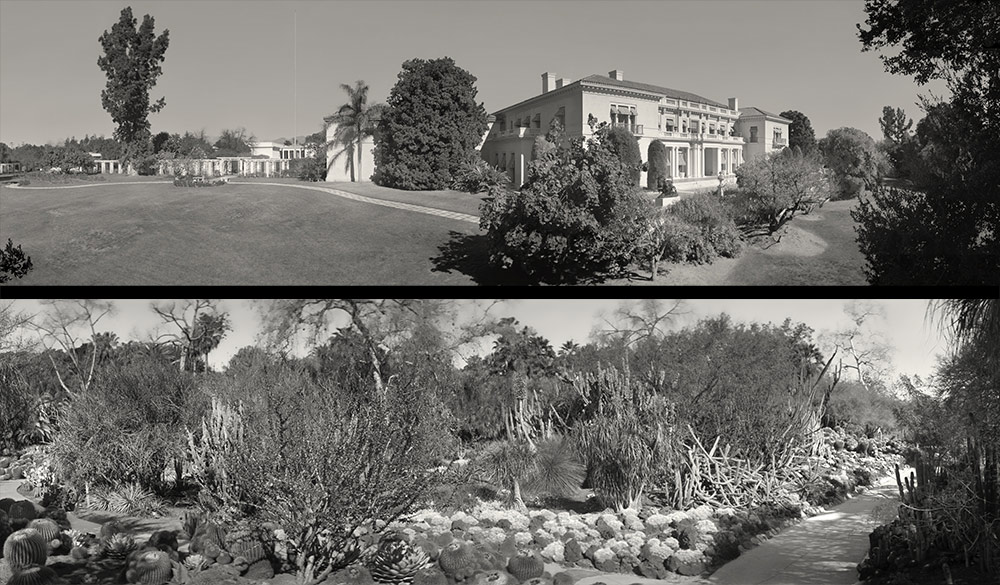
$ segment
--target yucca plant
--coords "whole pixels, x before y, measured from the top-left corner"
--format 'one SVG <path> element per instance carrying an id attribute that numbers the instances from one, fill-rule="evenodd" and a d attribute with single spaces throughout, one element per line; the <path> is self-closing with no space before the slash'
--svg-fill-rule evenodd
<path id="1" fill-rule="evenodd" d="M 152 492 L 136 484 L 126 484 L 126 485 L 91 494 L 91 508 L 100 511 L 109 511 L 128 516 L 147 516 L 162 513 L 165 507 L 164 503 Z"/>
<path id="2" fill-rule="evenodd" d="M 522 490 L 535 494 L 566 495 L 578 489 L 584 478 L 584 469 L 571 444 L 564 438 L 556 435 L 533 444 L 520 440 L 496 442 L 487 448 L 479 462 L 486 475 L 493 481 L 511 490 L 511 503 L 521 509 L 525 507 Z"/>
<path id="3" fill-rule="evenodd" d="M 506 172 L 490 165 L 482 159 L 475 159 L 462 164 L 453 185 L 454 189 L 474 194 L 505 186 L 511 181 Z"/>

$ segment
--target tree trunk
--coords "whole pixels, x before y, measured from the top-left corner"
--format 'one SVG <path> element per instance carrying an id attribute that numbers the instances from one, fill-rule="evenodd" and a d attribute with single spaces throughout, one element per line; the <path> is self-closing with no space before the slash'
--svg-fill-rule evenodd
<path id="1" fill-rule="evenodd" d="M 520 510 L 525 510 L 526 506 L 523 500 L 521 492 L 520 483 L 519 479 L 514 479 L 513 483 L 512 490 L 513 501 L 516 508 Z"/>
<path id="2" fill-rule="evenodd" d="M 357 147 L 357 169 L 358 181 L 361 182 L 362 180 L 362 154 L 363 136 L 359 131 L 357 139 L 358 140 Z"/>
<path id="3" fill-rule="evenodd" d="M 657 277 L 657 272 L 658 264 L 657 259 L 655 254 L 650 257 L 650 270 L 651 274 L 650 279 L 651 282 L 655 282 Z"/>

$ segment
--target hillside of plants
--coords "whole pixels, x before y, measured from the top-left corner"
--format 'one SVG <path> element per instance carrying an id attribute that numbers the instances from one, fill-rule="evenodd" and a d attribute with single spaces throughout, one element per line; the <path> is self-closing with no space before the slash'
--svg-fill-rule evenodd
<path id="1" fill-rule="evenodd" d="M 583 570 L 657 578 L 705 575 L 781 530 L 912 464 L 918 473 L 901 481 L 899 517 L 875 532 L 860 576 L 888 584 L 925 570 L 967 569 L 974 575 L 995 574 L 998 558 L 996 362 L 982 324 L 996 328 L 996 302 L 969 316 L 959 302 L 937 308 L 944 316 L 965 316 L 953 356 L 942 362 L 933 380 L 890 379 L 875 367 L 880 352 L 857 330 L 843 331 L 824 352 L 808 323 L 737 323 L 723 313 L 678 329 L 666 327 L 678 306 L 652 300 L 625 306 L 585 343 L 568 342 L 557 348 L 529 326 L 456 301 L 325 299 L 257 302 L 264 329 L 256 344 L 239 349 L 224 368 L 211 368 L 209 357 L 232 330 L 231 317 L 213 300 L 192 300 L 151 304 L 164 324 L 145 341 L 124 341 L 101 328 L 113 306 L 99 301 L 49 301 L 34 315 L 2 307 L 0 361 L 0 486 L 14 480 L 19 496 L 0 499 L 0 583 L 273 583 L 369 585 L 572 585 Z"/>

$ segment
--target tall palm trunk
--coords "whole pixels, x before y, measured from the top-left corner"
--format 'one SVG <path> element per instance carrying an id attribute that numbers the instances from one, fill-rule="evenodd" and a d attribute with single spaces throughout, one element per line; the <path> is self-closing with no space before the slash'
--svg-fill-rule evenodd
<path id="1" fill-rule="evenodd" d="M 362 156 L 363 132 L 363 128 L 358 124 L 356 137 L 357 143 L 357 158 L 358 182 L 362 181 Z"/>

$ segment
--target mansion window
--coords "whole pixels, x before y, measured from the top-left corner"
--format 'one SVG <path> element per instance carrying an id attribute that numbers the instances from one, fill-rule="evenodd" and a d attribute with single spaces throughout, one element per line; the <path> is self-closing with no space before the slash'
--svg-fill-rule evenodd
<path id="1" fill-rule="evenodd" d="M 699 132 L 699 122 L 693 119 L 690 123 L 690 132 L 696 134 L 700 133 Z"/>
<path id="2" fill-rule="evenodd" d="M 674 121 L 671 119 L 667 119 L 665 123 L 666 127 L 666 131 L 671 132 L 675 131 L 674 130 Z"/>
<path id="3" fill-rule="evenodd" d="M 554 121 L 558 121 L 559 125 L 563 128 L 565 128 L 565 107 L 560 107 L 556 113 L 554 117 Z"/>
<path id="4" fill-rule="evenodd" d="M 755 126 L 751 126 L 750 129 L 750 142 L 755 144 L 758 140 L 757 141 L 757 136 L 758 128 Z"/>
<path id="5" fill-rule="evenodd" d="M 775 129 L 774 132 L 774 140 L 772 140 L 776 143 L 781 143 L 783 142 L 782 137 L 782 131 L 779 129 Z"/>
<path id="6" fill-rule="evenodd" d="M 612 104 L 610 114 L 612 126 L 620 126 L 628 128 L 633 128 L 636 124 L 637 111 L 635 106 L 621 105 Z"/>
<path id="7" fill-rule="evenodd" d="M 536 113 L 532 120 L 532 127 L 538 130 L 541 126 L 541 122 L 540 113 Z"/>

